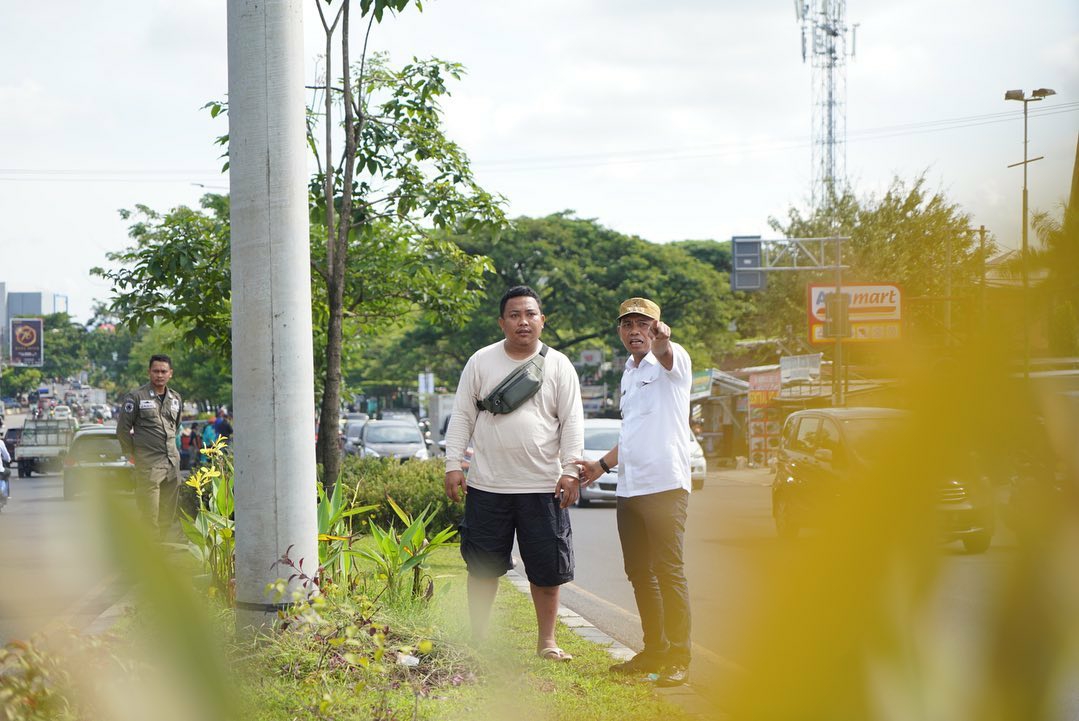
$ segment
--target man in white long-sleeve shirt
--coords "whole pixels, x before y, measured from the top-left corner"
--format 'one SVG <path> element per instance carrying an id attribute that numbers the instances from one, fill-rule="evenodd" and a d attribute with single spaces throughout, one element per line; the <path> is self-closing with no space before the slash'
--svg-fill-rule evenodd
<path id="1" fill-rule="evenodd" d="M 583 451 L 583 415 L 578 376 L 567 356 L 550 348 L 544 357 L 543 378 L 539 391 L 511 413 L 493 414 L 477 405 L 517 367 L 536 356 L 543 346 L 540 340 L 544 319 L 537 293 L 526 286 L 515 286 L 502 295 L 498 322 L 506 338 L 475 352 L 463 369 L 446 438 L 446 494 L 455 502 L 465 498 L 465 516 L 461 526 L 461 550 L 467 566 L 470 615 L 474 636 L 484 637 L 499 578 L 512 566 L 511 553 L 515 534 L 536 609 L 538 627 L 537 654 L 542 658 L 564 662 L 572 657 L 557 646 L 554 633 L 561 585 L 572 580 L 574 567 L 568 507 L 576 501 L 579 491 L 576 463 Z M 474 449 L 467 482 L 460 466 L 470 438 Z"/>
<path id="2" fill-rule="evenodd" d="M 685 574 L 683 548 L 691 481 L 689 461 L 689 420 L 692 364 L 686 349 L 671 340 L 671 328 L 660 320 L 661 308 L 652 300 L 635 296 L 620 304 L 617 332 L 629 354 L 620 386 L 622 422 L 618 444 L 596 461 L 580 461 L 582 483 L 586 485 L 618 465 L 617 524 L 626 573 L 633 587 L 642 626 L 644 649 L 632 658 L 611 667 L 614 672 L 624 674 L 654 674 L 659 686 L 678 686 L 687 683 L 691 651 L 689 590 Z"/>

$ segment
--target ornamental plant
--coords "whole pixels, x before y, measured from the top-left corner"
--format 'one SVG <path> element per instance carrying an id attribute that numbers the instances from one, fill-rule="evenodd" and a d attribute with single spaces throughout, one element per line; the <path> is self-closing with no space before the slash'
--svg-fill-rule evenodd
<path id="1" fill-rule="evenodd" d="M 210 576 L 210 595 L 222 595 L 231 606 L 235 599 L 235 528 L 233 516 L 234 510 L 234 470 L 231 456 L 224 438 L 219 438 L 210 446 L 200 450 L 206 460 L 184 483 L 195 490 L 198 506 L 194 518 L 182 510 L 180 521 L 184 534 L 189 541 L 188 548 L 202 566 L 203 572 Z"/>
<path id="2" fill-rule="evenodd" d="M 393 600 L 402 600 L 408 590 L 407 598 L 415 599 L 422 596 L 428 599 L 433 595 L 433 582 L 429 577 L 427 587 L 423 588 L 423 571 L 432 552 L 451 541 L 457 532 L 452 526 L 448 526 L 433 536 L 428 538 L 428 525 L 435 511 L 428 506 L 415 518 L 400 508 L 393 498 L 387 496 L 387 501 L 397 516 L 407 527 L 400 534 L 393 525 L 383 528 L 370 519 L 368 523 L 373 545 L 349 552 L 373 562 L 381 580 L 386 583 L 386 594 Z"/>

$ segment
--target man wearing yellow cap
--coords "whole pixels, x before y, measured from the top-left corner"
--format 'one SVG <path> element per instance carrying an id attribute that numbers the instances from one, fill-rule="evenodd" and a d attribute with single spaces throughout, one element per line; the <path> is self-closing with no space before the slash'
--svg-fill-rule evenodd
<path id="1" fill-rule="evenodd" d="M 584 486 L 618 465 L 617 522 L 626 573 L 633 589 L 642 625 L 644 649 L 628 661 L 612 666 L 611 671 L 626 674 L 658 674 L 658 685 L 675 686 L 687 683 L 690 658 L 690 606 L 683 559 L 683 541 L 691 481 L 689 461 L 690 446 L 689 401 L 692 378 L 691 360 L 683 347 L 671 340 L 671 328 L 660 320 L 660 307 L 650 299 L 635 297 L 621 303 L 618 319 L 618 333 L 629 354 L 622 379 L 620 406 L 623 420 L 618 444 L 597 461 L 578 461 Z"/>

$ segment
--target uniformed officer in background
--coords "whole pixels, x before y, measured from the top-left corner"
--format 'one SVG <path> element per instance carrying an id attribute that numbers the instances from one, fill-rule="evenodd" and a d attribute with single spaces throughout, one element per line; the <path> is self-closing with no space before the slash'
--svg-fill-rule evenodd
<path id="1" fill-rule="evenodd" d="M 173 522 L 176 509 L 179 478 L 180 455 L 176 440 L 180 427 L 182 408 L 182 397 L 167 386 L 173 374 L 171 357 L 161 354 L 156 354 L 150 357 L 149 368 L 150 382 L 124 396 L 117 425 L 117 437 L 126 455 L 134 459 L 136 480 L 135 497 L 140 513 L 165 538 Z"/>

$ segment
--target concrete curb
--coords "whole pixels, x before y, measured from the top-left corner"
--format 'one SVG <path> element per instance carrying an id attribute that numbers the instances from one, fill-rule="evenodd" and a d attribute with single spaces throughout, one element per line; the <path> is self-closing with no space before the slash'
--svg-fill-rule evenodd
<path id="1" fill-rule="evenodd" d="M 598 645 L 605 647 L 611 657 L 619 661 L 627 660 L 636 655 L 634 651 L 596 627 L 589 621 L 574 611 L 561 605 L 558 609 L 558 619 L 579 636 Z M 529 581 L 514 569 L 507 572 L 507 577 L 516 589 L 527 595 L 531 594 Z"/>

